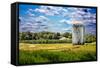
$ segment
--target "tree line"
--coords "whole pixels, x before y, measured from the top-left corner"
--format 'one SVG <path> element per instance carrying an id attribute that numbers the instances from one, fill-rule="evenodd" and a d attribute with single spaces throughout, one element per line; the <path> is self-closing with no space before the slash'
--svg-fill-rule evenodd
<path id="1" fill-rule="evenodd" d="M 70 42 L 71 44 L 72 40 L 72 33 L 67 32 L 60 34 L 62 33 L 56 32 L 58 33 L 52 32 L 48 32 L 42 31 L 44 32 L 31 33 L 33 32 L 20 32 L 19 35 L 19 39 L 21 42 L 25 42 L 29 43 L 27 42 L 32 43 L 65 43 L 63 42 L 67 43 Z M 88 43 L 95 42 L 96 40 L 96 36 L 91 34 L 87 34 L 83 37 L 85 38 L 85 42 Z M 63 37 L 67 38 L 63 40 L 58 40 L 61 38 Z"/>
<path id="2" fill-rule="evenodd" d="M 61 38 L 62 37 L 68 38 L 71 39 L 72 38 L 72 34 L 67 32 L 66 32 L 62 34 L 58 32 L 57 33 L 51 32 L 40 32 L 36 33 L 26 32 L 21 32 L 19 35 L 20 40 L 39 40 L 43 39 L 52 40 L 57 40 Z"/>

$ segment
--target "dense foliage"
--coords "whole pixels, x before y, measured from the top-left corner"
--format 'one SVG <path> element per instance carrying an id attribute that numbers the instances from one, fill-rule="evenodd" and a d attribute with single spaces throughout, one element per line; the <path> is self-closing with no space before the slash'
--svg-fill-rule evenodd
<path id="1" fill-rule="evenodd" d="M 41 32 L 35 33 L 27 32 L 23 32 L 21 33 L 20 34 L 20 40 L 33 40 L 46 39 L 50 40 L 54 39 L 58 39 L 62 37 L 71 38 L 72 38 L 72 37 L 71 33 L 65 32 L 67 33 L 62 34 L 60 33 L 46 32 Z"/>
<path id="2" fill-rule="evenodd" d="M 25 42 L 30 43 L 71 43 L 72 41 L 72 34 L 67 32 L 60 34 L 62 33 L 56 32 L 58 33 L 50 32 L 46 32 L 42 31 L 44 32 L 33 33 L 29 32 L 23 32 L 19 33 L 19 36 L 20 42 L 24 42 L 27 43 Z M 96 40 L 96 36 L 91 34 L 86 34 L 84 38 L 85 38 L 85 42 L 88 43 L 95 42 Z M 60 40 L 60 38 L 62 38 L 64 37 L 66 39 Z"/>
<path id="3" fill-rule="evenodd" d="M 95 42 L 96 40 L 96 36 L 95 35 L 87 34 L 85 36 L 85 42 L 88 43 Z"/>

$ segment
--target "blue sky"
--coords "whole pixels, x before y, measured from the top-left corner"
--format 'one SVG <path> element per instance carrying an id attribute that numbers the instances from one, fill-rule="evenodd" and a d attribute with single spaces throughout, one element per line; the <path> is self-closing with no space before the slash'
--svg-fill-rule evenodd
<path id="1" fill-rule="evenodd" d="M 35 5 L 20 4 L 19 7 L 19 15 L 20 23 L 19 27 L 20 32 L 28 32 L 26 31 L 34 32 L 49 31 L 54 32 L 58 32 L 62 33 L 67 32 L 72 32 L 72 24 L 76 21 L 83 24 L 85 27 L 85 31 L 86 33 L 90 33 L 95 34 L 96 32 L 96 8 L 84 8 L 68 7 L 63 7 L 51 6 Z"/>

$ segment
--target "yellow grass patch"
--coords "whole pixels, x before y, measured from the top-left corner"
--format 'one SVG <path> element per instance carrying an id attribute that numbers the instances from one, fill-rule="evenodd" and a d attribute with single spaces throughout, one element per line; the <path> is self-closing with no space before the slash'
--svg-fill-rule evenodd
<path id="1" fill-rule="evenodd" d="M 32 44 L 24 43 L 20 43 L 19 45 L 19 49 L 22 50 L 34 51 L 35 50 L 43 50 L 56 51 L 69 51 L 67 50 L 76 51 L 81 51 L 79 50 L 84 51 L 96 51 L 96 48 L 95 43 L 90 43 L 83 45 L 74 45 L 74 46 L 71 44 L 70 43 L 66 44 L 67 43 L 59 44 Z"/>

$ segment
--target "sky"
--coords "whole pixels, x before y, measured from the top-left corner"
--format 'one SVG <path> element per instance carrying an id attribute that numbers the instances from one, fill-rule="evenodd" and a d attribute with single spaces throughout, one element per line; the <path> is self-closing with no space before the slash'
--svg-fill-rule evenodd
<path id="1" fill-rule="evenodd" d="M 96 8 L 89 8 L 73 7 L 69 7 L 55 6 L 51 6 L 37 5 L 21 4 L 19 6 L 19 31 L 22 32 L 28 32 L 26 31 L 35 32 L 47 31 L 52 32 L 58 32 L 62 33 L 67 32 L 72 32 L 72 26 L 74 23 L 76 21 L 84 25 L 85 27 L 85 32 L 88 33 L 96 34 Z"/>

